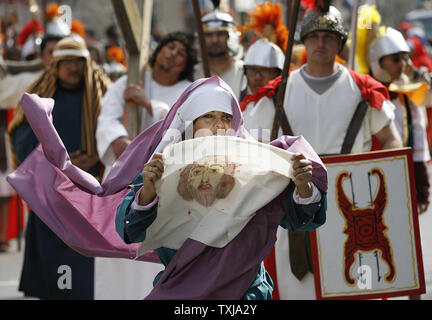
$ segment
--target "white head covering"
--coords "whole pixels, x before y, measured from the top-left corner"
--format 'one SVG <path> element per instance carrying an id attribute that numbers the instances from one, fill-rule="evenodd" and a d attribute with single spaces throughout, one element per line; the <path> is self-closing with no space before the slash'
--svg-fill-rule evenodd
<path id="1" fill-rule="evenodd" d="M 191 125 L 195 119 L 206 113 L 213 111 L 220 111 L 232 115 L 232 95 L 226 90 L 213 81 L 200 86 L 190 94 L 178 110 L 169 128 L 156 148 L 153 154 L 162 152 L 164 148 L 173 143 L 180 141 L 183 133 L 190 128 L 192 129 Z"/>
<path id="2" fill-rule="evenodd" d="M 232 96 L 225 90 L 216 83 L 208 83 L 199 87 L 194 91 L 190 95 L 179 109 L 177 114 L 179 118 L 186 122 L 189 121 L 193 121 L 203 114 L 213 111 L 220 111 L 225 113 L 232 114 L 232 108 L 231 104 Z"/>
<path id="3" fill-rule="evenodd" d="M 259 66 L 271 68 L 277 68 L 281 70 L 283 69 L 285 57 L 283 52 L 278 46 L 271 42 L 266 39 L 259 39 L 254 43 L 250 46 L 246 53 L 244 64 L 246 66 L 250 65 L 250 66 L 254 65 Z"/>

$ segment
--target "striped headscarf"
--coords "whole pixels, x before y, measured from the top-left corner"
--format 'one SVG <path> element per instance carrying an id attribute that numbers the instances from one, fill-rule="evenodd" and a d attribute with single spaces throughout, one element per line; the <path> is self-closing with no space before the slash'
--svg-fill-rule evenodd
<path id="1" fill-rule="evenodd" d="M 76 57 L 82 57 L 86 59 L 86 63 L 84 69 L 84 84 L 83 103 L 81 133 L 81 150 L 86 150 L 88 156 L 97 155 L 95 132 L 97 123 L 97 118 L 100 111 L 102 98 L 111 83 L 109 78 L 96 63 L 92 61 L 86 46 L 84 42 L 72 37 L 67 37 L 58 42 L 53 52 L 53 59 L 50 66 L 32 85 L 26 92 L 33 93 L 45 98 L 52 98 L 56 92 L 58 75 L 58 65 L 60 61 Z M 8 130 L 10 135 L 23 121 L 26 121 L 24 113 L 20 103 L 15 110 L 13 119 L 9 125 Z M 19 164 L 15 156 L 13 156 L 14 165 Z"/>

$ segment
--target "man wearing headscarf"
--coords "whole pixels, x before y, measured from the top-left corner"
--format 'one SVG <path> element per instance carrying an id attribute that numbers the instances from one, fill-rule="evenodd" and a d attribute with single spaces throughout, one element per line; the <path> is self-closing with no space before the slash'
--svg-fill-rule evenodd
<path id="1" fill-rule="evenodd" d="M 69 154 L 71 161 L 78 167 L 97 177 L 101 168 L 96 148 L 95 134 L 97 117 L 99 112 L 102 98 L 110 83 L 109 79 L 91 59 L 85 44 L 71 37 L 67 37 L 58 42 L 53 51 L 53 59 L 50 66 L 30 88 L 28 92 L 37 94 L 42 97 L 55 99 L 55 105 L 51 115 L 54 126 L 59 133 Z M 23 291 L 25 295 L 45 299 L 93 299 L 93 258 L 85 257 L 77 253 L 69 247 L 60 239 L 31 211 L 28 218 L 24 259 L 19 290 Z M 15 110 L 14 116 L 8 128 L 10 137 L 14 161 L 16 165 L 23 162 L 40 142 L 27 121 L 26 117 L 20 104 Z M 65 271 L 69 269 L 71 283 L 65 283 L 66 289 L 62 286 L 59 278 Z"/>

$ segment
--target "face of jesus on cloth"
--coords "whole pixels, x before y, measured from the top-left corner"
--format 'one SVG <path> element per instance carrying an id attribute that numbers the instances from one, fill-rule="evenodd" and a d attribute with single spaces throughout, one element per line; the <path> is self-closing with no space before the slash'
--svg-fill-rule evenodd
<path id="1" fill-rule="evenodd" d="M 181 173 L 177 189 L 182 198 L 187 201 L 195 200 L 203 206 L 208 207 L 212 205 L 216 199 L 223 199 L 230 193 L 234 186 L 235 182 L 234 175 L 235 165 L 228 162 L 225 157 L 217 156 L 209 156 L 199 161 L 187 166 Z"/>
<path id="2" fill-rule="evenodd" d="M 161 178 L 164 170 L 164 164 L 162 156 L 159 152 L 172 142 L 172 133 L 175 132 L 175 139 L 180 138 L 188 140 L 200 137 L 219 135 L 232 135 L 232 109 L 233 97 L 227 90 L 216 84 L 210 83 L 196 89 L 183 103 L 182 107 L 177 110 L 176 114 L 171 124 L 166 133 L 157 147 L 152 159 L 145 165 L 142 172 L 143 182 L 147 187 L 141 189 L 139 200 L 139 205 L 146 205 L 156 197 L 156 190 L 153 183 Z M 187 192 L 189 198 L 192 200 L 193 190 Z M 204 205 L 213 202 L 210 200 L 200 201 Z M 185 175 L 185 182 L 185 186 L 189 175 Z M 210 193 L 202 193 L 207 195 Z M 214 176 L 211 180 L 214 181 Z"/>

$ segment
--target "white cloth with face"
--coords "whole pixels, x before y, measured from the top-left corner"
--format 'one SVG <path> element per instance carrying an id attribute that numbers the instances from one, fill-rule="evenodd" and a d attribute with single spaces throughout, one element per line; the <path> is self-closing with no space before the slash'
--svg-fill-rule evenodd
<path id="1" fill-rule="evenodd" d="M 232 98 L 229 93 L 214 83 L 209 83 L 199 87 L 190 95 L 179 109 L 169 128 L 156 148 L 154 153 L 162 153 L 164 161 L 164 172 L 161 179 L 156 184 L 158 198 L 147 207 L 137 206 L 136 199 L 133 205 L 134 209 L 147 210 L 159 200 L 157 218 L 146 231 L 146 237 L 136 255 L 161 247 L 178 249 L 188 237 L 214 247 L 223 247 L 236 236 L 253 216 L 256 211 L 282 192 L 289 183 L 292 176 L 292 154 L 284 150 L 252 140 L 248 140 L 230 136 L 212 136 L 193 139 L 192 122 L 202 115 L 212 111 L 217 111 L 232 114 Z M 181 174 L 189 164 L 200 164 L 207 159 L 213 159 L 215 155 L 227 161 L 218 161 L 210 160 L 194 178 L 190 173 L 183 179 L 190 184 L 189 193 L 184 199 L 184 192 L 177 192 L 182 186 L 178 184 Z M 216 185 L 222 178 L 226 179 L 223 183 L 232 184 L 232 189 L 223 194 L 224 198 L 213 198 Z M 315 185 L 312 197 L 307 199 L 307 203 L 319 201 L 321 197 Z M 212 176 L 214 185 L 207 185 L 200 189 L 200 183 L 207 177 L 210 182 Z M 184 131 L 187 140 L 180 142 Z M 235 178 L 223 177 L 222 172 Z M 194 191 L 190 191 L 194 184 L 198 188 Z"/>
<path id="2" fill-rule="evenodd" d="M 157 218 L 146 231 L 146 238 L 138 251 L 137 255 L 162 246 L 174 249 L 178 249 L 188 236 L 212 246 L 222 247 L 228 243 L 244 226 L 252 217 L 255 211 L 271 200 L 268 194 L 268 186 L 263 187 L 266 180 L 263 176 L 252 175 L 245 165 L 249 160 L 242 158 L 235 158 L 232 154 L 238 154 L 239 144 L 250 145 L 267 151 L 261 154 L 269 156 L 269 150 L 277 149 L 257 142 L 228 136 L 210 137 L 191 139 L 193 134 L 192 125 L 193 121 L 202 115 L 212 111 L 216 111 L 232 114 L 232 96 L 225 90 L 213 82 L 198 87 L 186 100 L 179 109 L 169 128 L 156 148 L 154 153 L 163 153 L 164 165 L 164 173 L 161 179 L 156 183 L 157 193 L 159 197 Z M 235 177 L 234 187 L 225 199 L 217 199 L 211 206 L 207 206 L 210 201 L 199 203 L 195 200 L 184 200 L 177 190 L 181 171 L 195 160 L 201 160 L 207 156 L 217 155 L 241 166 L 242 175 L 232 171 L 232 166 L 226 165 L 224 169 L 231 168 L 230 175 Z M 263 189 L 259 192 L 266 195 L 266 202 L 250 206 L 255 201 L 242 201 L 241 198 L 233 200 L 234 195 L 251 195 L 246 189 L 236 191 L 239 187 L 249 185 L 245 181 L 250 178 L 258 180 L 249 186 Z M 277 196 L 288 184 L 290 180 L 287 176 L 270 174 L 269 178 L 278 177 L 280 185 L 277 193 L 271 196 Z M 291 165 L 289 161 L 281 161 L 282 163 L 275 169 L 288 175 Z M 224 146 L 219 145 L 218 152 L 214 153 L 214 141 L 219 141 Z M 251 160 L 258 159 L 257 151 L 246 153 L 251 155 Z M 215 180 L 222 178 L 216 169 Z M 193 156 L 196 150 L 201 150 L 200 156 Z M 184 132 L 186 140 L 178 143 Z M 261 165 L 268 165 L 268 161 L 260 160 Z M 274 152 L 285 152 L 284 155 L 289 156 L 286 152 L 278 149 Z M 182 159 L 189 159 L 189 161 L 179 161 L 179 154 Z M 209 151 L 204 155 L 202 150 Z M 205 171 L 210 170 L 213 163 Z M 185 178 L 189 182 L 194 179 Z M 230 138 L 231 144 L 226 141 Z M 267 173 L 271 171 L 268 166 Z M 204 190 L 201 195 L 205 194 Z"/>
<path id="3" fill-rule="evenodd" d="M 231 136 L 208 136 L 183 141 L 169 146 L 163 151 L 164 171 L 161 179 L 156 182 L 156 189 L 159 199 L 156 220 L 146 229 L 146 238 L 138 249 L 137 256 L 156 248 L 165 247 L 178 250 L 186 239 L 190 238 L 210 246 L 220 248 L 225 246 L 237 235 L 256 213 L 261 208 L 281 193 L 288 185 L 292 176 L 292 153 L 266 144 Z"/>

